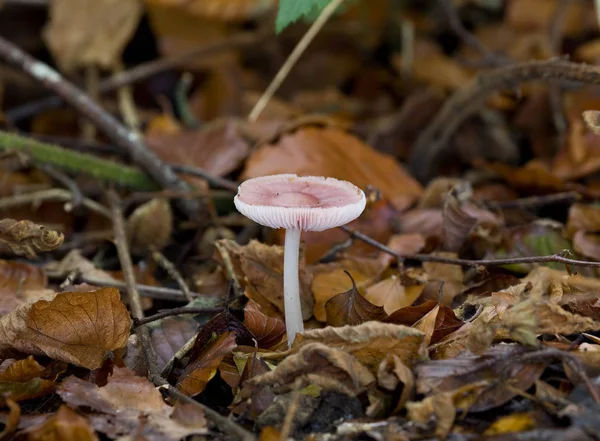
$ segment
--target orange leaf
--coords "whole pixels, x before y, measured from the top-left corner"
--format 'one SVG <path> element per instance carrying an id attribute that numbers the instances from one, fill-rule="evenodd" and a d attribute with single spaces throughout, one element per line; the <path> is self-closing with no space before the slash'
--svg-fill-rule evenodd
<path id="1" fill-rule="evenodd" d="M 257 339 L 259 348 L 268 348 L 280 342 L 286 330 L 284 322 L 278 318 L 273 318 L 266 315 L 262 312 L 260 306 L 252 300 L 249 300 L 244 311 L 244 324 L 252 333 Z"/>
<path id="2" fill-rule="evenodd" d="M 40 425 L 32 427 L 27 430 L 29 440 L 34 441 L 98 441 L 98 438 L 86 419 L 69 408 L 62 404 L 56 414 L 46 420 Z"/>

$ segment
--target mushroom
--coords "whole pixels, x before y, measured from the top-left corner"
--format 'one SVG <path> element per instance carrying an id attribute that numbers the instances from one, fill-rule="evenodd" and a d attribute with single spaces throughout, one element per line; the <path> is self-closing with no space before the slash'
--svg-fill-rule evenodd
<path id="1" fill-rule="evenodd" d="M 299 292 L 298 260 L 299 256 L 300 237 L 302 231 L 321 231 L 347 224 L 358 217 L 365 208 L 366 198 L 362 190 L 351 183 L 332 178 L 308 176 L 300 177 L 294 174 L 282 174 L 249 179 L 240 185 L 233 202 L 240 213 L 261 225 L 277 229 L 285 228 L 284 269 L 284 307 L 286 327 L 289 346 L 293 342 L 296 334 L 304 331 Z"/>

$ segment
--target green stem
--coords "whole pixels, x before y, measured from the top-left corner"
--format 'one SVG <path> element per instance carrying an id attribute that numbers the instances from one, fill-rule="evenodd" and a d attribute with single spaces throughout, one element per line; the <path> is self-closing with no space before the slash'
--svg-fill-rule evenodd
<path id="1" fill-rule="evenodd" d="M 61 147 L 11 133 L 0 131 L 0 151 L 17 151 L 25 153 L 32 161 L 53 166 L 72 173 L 81 173 L 100 180 L 111 182 L 121 186 L 141 191 L 152 191 L 160 188 L 150 177 L 139 169 L 87 154 L 74 152 Z"/>

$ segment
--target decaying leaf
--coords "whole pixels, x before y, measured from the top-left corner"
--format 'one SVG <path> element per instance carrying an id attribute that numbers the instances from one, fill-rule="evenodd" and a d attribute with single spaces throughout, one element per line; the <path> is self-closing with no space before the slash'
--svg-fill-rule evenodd
<path id="1" fill-rule="evenodd" d="M 256 385 L 276 385 L 289 388 L 300 377 L 311 376 L 309 381 L 314 381 L 314 377 L 323 377 L 336 381 L 344 386 L 349 395 L 355 395 L 363 391 L 376 381 L 374 375 L 354 357 L 345 351 L 322 343 L 314 342 L 303 345 L 301 349 L 294 354 L 287 357 L 272 371 L 251 379 L 252 383 Z"/>
<path id="2" fill-rule="evenodd" d="M 357 325 L 367 321 L 378 321 L 386 316 L 384 309 L 371 303 L 364 297 L 360 294 L 352 276 L 346 271 L 352 282 L 352 288 L 333 297 L 325 303 L 325 308 L 327 319 L 327 324 L 332 326 Z"/>
<path id="3" fill-rule="evenodd" d="M 142 4 L 137 0 L 53 0 L 50 4 L 50 22 L 45 31 L 44 36 L 55 58 L 63 70 L 68 71 L 78 68 L 90 66 L 97 66 L 108 69 L 114 68 L 120 59 L 125 46 L 134 33 L 142 14 Z"/>
<path id="4" fill-rule="evenodd" d="M 132 251 L 138 253 L 142 253 L 151 249 L 161 250 L 168 244 L 173 230 L 173 215 L 169 201 L 167 199 L 155 198 L 138 207 L 127 219 L 126 230 L 128 241 Z"/>
<path id="5" fill-rule="evenodd" d="M 7 396 L 16 401 L 31 399 L 49 394 L 53 392 L 55 388 L 54 382 L 47 379 L 42 379 L 45 369 L 30 356 L 27 359 L 15 361 L 2 371 L 0 371 L 0 392 L 3 396 Z"/>
<path id="6" fill-rule="evenodd" d="M 34 441 L 62 440 L 69 441 L 73 441 L 77 440 L 84 441 L 98 441 L 99 439 L 91 427 L 86 419 L 65 405 L 61 405 L 56 414 L 46 420 L 42 424 L 27 429 L 29 440 Z"/>
<path id="7" fill-rule="evenodd" d="M 11 219 L 0 220 L 0 253 L 5 254 L 21 255 L 30 258 L 34 258 L 37 252 L 45 252 L 53 250 L 62 244 L 64 239 L 64 235 L 54 230 L 49 230 L 42 226 L 29 221 L 18 221 Z"/>
<path id="8" fill-rule="evenodd" d="M 285 333 L 285 324 L 281 319 L 270 317 L 262 313 L 259 305 L 252 300 L 249 300 L 244 311 L 244 324 L 252 333 L 256 338 L 258 343 L 258 347 L 263 348 L 269 348 L 275 345 L 281 341 Z"/>
<path id="9" fill-rule="evenodd" d="M 453 426 L 456 414 L 456 410 L 452 393 L 439 393 L 427 398 L 420 402 L 410 402 L 406 405 L 409 419 L 421 423 L 426 423 L 430 422 L 433 416 L 435 427 L 435 433 L 438 439 L 442 440 L 446 438 Z"/>
<path id="10" fill-rule="evenodd" d="M 31 354 L 44 355 L 59 361 L 63 361 L 91 369 L 99 368 L 112 351 L 125 347 L 129 334 L 131 322 L 129 314 L 125 306 L 121 301 L 119 291 L 114 288 L 103 288 L 93 292 L 72 292 L 58 293 L 43 300 L 39 300 L 32 304 L 24 305 L 0 319 L 0 350 L 12 349 Z"/>
<path id="11" fill-rule="evenodd" d="M 283 247 L 266 245 L 254 240 L 245 246 L 238 245 L 235 241 L 223 239 L 219 243 L 232 261 L 240 282 L 246 290 L 246 295 L 260 305 L 266 313 L 269 307 L 283 314 L 284 310 L 283 293 Z M 300 281 L 300 294 L 303 317 L 305 320 L 311 317 L 313 305 L 313 297 L 310 292 L 311 274 L 304 268 L 303 257 L 299 263 Z"/>
<path id="12" fill-rule="evenodd" d="M 176 387 L 189 396 L 196 396 L 202 392 L 211 378 L 215 375 L 217 368 L 224 358 L 227 355 L 237 346 L 236 341 L 236 335 L 232 332 L 224 332 L 209 342 L 200 354 L 193 358 L 181 375 Z"/>
<path id="13" fill-rule="evenodd" d="M 411 305 L 420 297 L 425 287 L 424 284 L 405 275 L 393 275 L 388 278 L 381 281 L 367 288 L 365 298 L 376 306 L 382 306 L 386 314 L 391 314 L 400 309 Z"/>
<path id="14" fill-rule="evenodd" d="M 415 390 L 415 384 L 413 372 L 404 364 L 398 356 L 394 355 L 389 355 L 379 365 L 377 373 L 377 381 L 379 386 L 390 391 L 394 391 L 401 385 L 402 391 L 395 408 L 395 412 L 401 410 L 407 402 L 413 397 Z"/>
<path id="15" fill-rule="evenodd" d="M 396 354 L 407 366 L 411 367 L 424 357 L 424 349 L 423 345 L 424 335 L 421 331 L 401 325 L 396 325 L 377 322 L 366 322 L 357 326 L 328 327 L 321 329 L 312 329 L 298 335 L 292 347 L 293 352 L 312 342 L 317 342 L 325 344 L 330 347 L 340 348 L 350 353 L 363 364 L 375 372 L 380 362 L 389 354 Z"/>
<path id="16" fill-rule="evenodd" d="M 47 277 L 43 269 L 37 266 L 23 262 L 0 260 L 0 316 L 6 315 L 25 302 L 38 298 L 49 293 L 46 291 L 47 283 Z"/>
<path id="17" fill-rule="evenodd" d="M 66 379 L 60 386 L 58 392 L 62 399 L 72 408 L 91 409 L 95 412 L 88 414 L 88 419 L 94 429 L 114 439 L 133 433 L 150 441 L 171 440 L 175 441 L 193 434 L 207 434 L 206 423 L 203 413 L 195 406 L 183 405 L 169 406 L 164 402 L 160 393 L 151 382 L 144 378 L 135 375 L 129 370 L 122 368 L 115 368 L 106 385 L 101 387 L 73 376 Z M 145 424 L 140 425 L 142 417 Z"/>
<path id="18" fill-rule="evenodd" d="M 461 208 L 461 203 L 457 197 L 453 192 L 449 192 L 446 197 L 443 208 L 443 226 L 444 244 L 447 250 L 452 251 L 459 251 L 466 240 L 477 223 L 477 219 Z"/>

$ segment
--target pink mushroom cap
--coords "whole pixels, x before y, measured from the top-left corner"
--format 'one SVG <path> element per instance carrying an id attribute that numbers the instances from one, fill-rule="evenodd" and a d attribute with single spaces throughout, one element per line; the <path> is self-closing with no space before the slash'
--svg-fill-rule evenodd
<path id="1" fill-rule="evenodd" d="M 300 177 L 294 174 L 281 174 L 250 179 L 241 184 L 234 199 L 235 205 L 239 212 L 258 223 L 272 228 L 297 229 L 305 231 L 321 231 L 347 224 L 358 217 L 364 209 L 366 204 L 366 197 L 362 190 L 349 182 L 331 178 L 310 176 Z"/>

